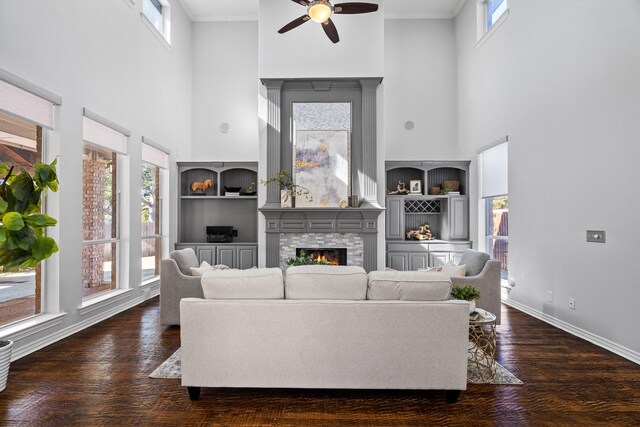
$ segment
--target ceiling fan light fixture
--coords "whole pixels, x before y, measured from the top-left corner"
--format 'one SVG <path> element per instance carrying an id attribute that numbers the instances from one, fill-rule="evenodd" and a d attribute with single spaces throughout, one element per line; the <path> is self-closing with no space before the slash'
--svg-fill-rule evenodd
<path id="1" fill-rule="evenodd" d="M 324 23 L 330 18 L 333 11 L 331 5 L 327 1 L 321 0 L 310 2 L 308 8 L 307 13 L 310 19 L 318 23 Z"/>

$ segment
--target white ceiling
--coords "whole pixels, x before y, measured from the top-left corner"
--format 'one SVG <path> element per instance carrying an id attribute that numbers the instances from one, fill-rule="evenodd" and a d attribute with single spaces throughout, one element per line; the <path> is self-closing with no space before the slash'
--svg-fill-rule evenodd
<path id="1" fill-rule="evenodd" d="M 229 21 L 258 20 L 259 0 L 179 0 L 193 21 Z M 451 18 L 455 16 L 463 5 L 465 0 L 386 0 L 384 4 L 385 18 L 390 19 L 445 18 Z M 334 0 L 333 4 L 343 2 L 343 0 Z"/>

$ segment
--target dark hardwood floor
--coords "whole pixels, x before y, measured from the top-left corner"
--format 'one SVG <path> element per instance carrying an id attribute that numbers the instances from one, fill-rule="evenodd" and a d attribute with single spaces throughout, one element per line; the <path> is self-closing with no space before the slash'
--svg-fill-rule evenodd
<path id="1" fill-rule="evenodd" d="M 3 425 L 289 425 L 316 426 L 345 425 L 481 425 L 527 426 L 550 425 L 640 425 L 640 366 L 626 360 L 508 307 L 503 307 L 503 325 L 499 327 L 499 362 L 521 379 L 525 385 L 469 385 L 456 404 L 445 404 L 444 392 L 430 391 L 203 389 L 200 401 L 192 402 L 178 380 L 148 378 L 149 374 L 180 346 L 179 328 L 159 326 L 159 304 L 156 298 L 12 363 L 7 389 L 0 394 L 0 416 Z"/>

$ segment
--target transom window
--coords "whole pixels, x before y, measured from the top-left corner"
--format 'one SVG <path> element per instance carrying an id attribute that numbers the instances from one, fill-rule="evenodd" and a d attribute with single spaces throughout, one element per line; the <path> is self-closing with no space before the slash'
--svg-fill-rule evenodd
<path id="1" fill-rule="evenodd" d="M 497 20 L 506 12 L 507 8 L 507 0 L 487 0 L 486 9 L 486 28 L 490 29 Z"/>
<path id="2" fill-rule="evenodd" d="M 167 0 L 143 0 L 142 14 L 149 22 L 164 38 L 168 42 L 170 42 L 170 6 Z"/>

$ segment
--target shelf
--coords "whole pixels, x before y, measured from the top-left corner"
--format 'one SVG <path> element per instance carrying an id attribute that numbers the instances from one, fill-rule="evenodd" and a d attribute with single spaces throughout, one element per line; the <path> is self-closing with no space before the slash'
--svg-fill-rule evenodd
<path id="1" fill-rule="evenodd" d="M 180 196 L 181 199 L 189 199 L 193 200 L 195 199 L 204 200 L 217 199 L 236 200 L 241 199 L 246 200 L 244 199 L 249 200 L 253 199 L 257 200 L 257 196 Z"/>

